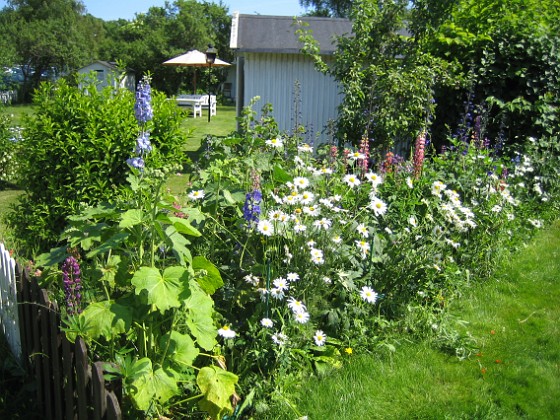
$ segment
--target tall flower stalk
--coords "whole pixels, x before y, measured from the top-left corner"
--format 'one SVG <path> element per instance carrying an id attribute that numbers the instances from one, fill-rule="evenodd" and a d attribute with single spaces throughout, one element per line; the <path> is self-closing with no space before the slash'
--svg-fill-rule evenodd
<path id="1" fill-rule="evenodd" d="M 80 275 L 81 273 L 79 263 L 74 256 L 67 257 L 62 266 L 63 280 L 65 295 L 65 302 L 68 315 L 73 315 L 81 313 L 81 292 L 82 288 Z"/>
<path id="2" fill-rule="evenodd" d="M 135 156 L 128 159 L 127 162 L 130 166 L 140 170 L 144 170 L 145 164 L 144 159 L 145 155 L 152 151 L 152 148 L 150 140 L 150 133 L 147 128 L 147 123 L 153 119 L 153 110 L 151 104 L 151 96 L 150 77 L 145 75 L 138 85 L 136 92 L 136 99 L 134 108 L 135 116 L 139 126 L 139 133 L 135 150 Z"/>
<path id="3" fill-rule="evenodd" d="M 414 166 L 414 174 L 416 179 L 420 179 L 419 178 L 421 174 L 425 156 L 426 134 L 423 130 L 416 138 L 414 154 L 413 162 Z"/>

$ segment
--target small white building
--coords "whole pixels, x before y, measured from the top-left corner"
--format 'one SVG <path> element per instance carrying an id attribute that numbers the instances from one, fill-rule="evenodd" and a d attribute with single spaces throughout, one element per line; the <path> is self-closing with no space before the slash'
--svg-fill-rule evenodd
<path id="1" fill-rule="evenodd" d="M 117 67 L 116 63 L 98 60 L 78 70 L 78 74 L 83 74 L 89 77 L 93 75 L 97 84 L 98 90 L 101 90 L 107 86 L 125 88 L 135 92 L 136 86 L 134 72 L 128 69 L 123 73 L 122 70 Z"/>
<path id="2" fill-rule="evenodd" d="M 236 12 L 233 16 L 230 43 L 230 47 L 234 50 L 236 75 L 233 89 L 237 110 L 237 116 L 241 116 L 241 111 L 256 96 L 262 98 L 255 105 L 255 111 L 259 111 L 267 102 L 273 106 L 273 115 L 280 129 L 291 132 L 297 121 L 322 142 L 328 139 L 325 129 L 337 116 L 337 109 L 343 98 L 338 85 L 331 76 L 323 74 L 315 69 L 312 59 L 301 53 L 302 44 L 296 33 L 298 26 L 294 24 L 294 18 L 289 16 L 244 15 Z M 320 53 L 328 64 L 336 48 L 335 40 L 336 36 L 346 36 L 352 33 L 351 20 L 314 17 L 302 17 L 297 19 L 306 23 L 320 46 Z"/>

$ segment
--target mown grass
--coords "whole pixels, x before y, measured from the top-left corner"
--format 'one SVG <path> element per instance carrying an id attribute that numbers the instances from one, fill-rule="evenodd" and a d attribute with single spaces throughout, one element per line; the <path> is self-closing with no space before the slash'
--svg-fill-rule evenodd
<path id="1" fill-rule="evenodd" d="M 468 322 L 460 334 L 471 333 L 479 350 L 472 357 L 462 360 L 439 350 L 430 341 L 402 343 L 394 354 L 377 356 L 365 355 L 353 356 L 346 366 L 330 376 L 305 382 L 295 394 L 299 414 L 307 414 L 310 419 L 468 419 L 555 419 L 560 418 L 560 255 L 560 223 L 557 222 L 547 230 L 539 234 L 532 243 L 506 261 L 492 279 L 471 287 L 448 308 L 452 317 Z M 296 418 L 298 414 L 285 403 L 280 403 L 267 418 Z"/>

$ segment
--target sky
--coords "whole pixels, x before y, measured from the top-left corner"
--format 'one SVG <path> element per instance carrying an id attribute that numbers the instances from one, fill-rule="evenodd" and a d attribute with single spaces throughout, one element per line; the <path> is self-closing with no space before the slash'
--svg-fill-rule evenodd
<path id="1" fill-rule="evenodd" d="M 120 18 L 130 20 L 134 18 L 136 13 L 146 12 L 150 7 L 155 6 L 162 7 L 166 0 L 82 0 L 90 14 L 104 20 L 115 20 Z M 237 10 L 243 14 L 284 15 L 291 16 L 300 15 L 306 12 L 305 8 L 301 7 L 298 0 L 222 0 L 222 4 L 229 8 L 230 14 Z M 0 9 L 6 5 L 6 0 L 0 0 Z M 174 1 L 169 0 L 170 4 Z"/>

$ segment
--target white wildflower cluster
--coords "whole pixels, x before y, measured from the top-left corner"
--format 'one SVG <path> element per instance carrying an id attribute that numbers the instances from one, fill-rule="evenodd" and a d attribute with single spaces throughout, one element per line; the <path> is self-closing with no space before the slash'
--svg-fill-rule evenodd
<path id="1" fill-rule="evenodd" d="M 432 184 L 431 191 L 433 195 L 439 197 L 443 202 L 439 204 L 439 208 L 445 220 L 449 223 L 449 227 L 459 232 L 464 232 L 477 227 L 477 223 L 475 221 L 475 215 L 471 209 L 462 204 L 459 194 L 453 190 L 447 189 L 447 186 L 440 181 L 436 181 Z"/>

